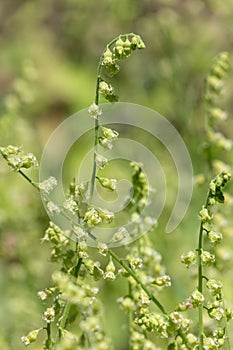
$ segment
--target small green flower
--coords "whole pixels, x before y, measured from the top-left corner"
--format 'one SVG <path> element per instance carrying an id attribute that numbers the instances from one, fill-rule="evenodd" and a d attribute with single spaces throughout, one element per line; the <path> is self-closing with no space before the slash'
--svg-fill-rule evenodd
<path id="1" fill-rule="evenodd" d="M 89 208 L 87 212 L 85 213 L 84 220 L 87 224 L 89 227 L 93 227 L 97 225 L 102 222 L 102 218 L 100 216 L 98 211 L 94 208 Z"/>
<path id="2" fill-rule="evenodd" d="M 22 335 L 21 340 L 25 346 L 27 346 L 36 341 L 37 338 L 40 331 L 41 331 L 41 327 L 40 329 L 38 329 L 31 331 L 27 336 L 23 336 Z"/>
<path id="3" fill-rule="evenodd" d="M 219 349 L 218 345 L 215 340 L 216 339 L 214 339 L 210 337 L 206 337 L 205 339 L 204 337 L 204 344 L 203 349 L 206 350 L 217 350 Z"/>
<path id="4" fill-rule="evenodd" d="M 188 268 L 193 264 L 196 262 L 196 252 L 192 251 L 190 251 L 186 253 L 181 255 L 181 262 L 186 265 L 187 269 Z"/>
<path id="5" fill-rule="evenodd" d="M 224 316 L 224 309 L 221 307 L 217 307 L 219 308 L 213 308 L 208 310 L 208 315 L 212 318 L 218 320 L 216 321 L 220 321 Z"/>
<path id="6" fill-rule="evenodd" d="M 112 141 L 117 139 L 119 135 L 120 134 L 116 131 L 110 128 L 108 128 L 101 126 L 102 131 L 105 138 L 107 138 L 107 139 Z"/>
<path id="7" fill-rule="evenodd" d="M 164 276 L 160 276 L 156 278 L 153 282 L 153 284 L 155 284 L 162 287 L 169 286 L 171 286 L 171 277 L 167 275 L 162 275 Z"/>
<path id="8" fill-rule="evenodd" d="M 51 215 L 58 215 L 60 213 L 60 209 L 54 202 L 50 201 L 46 204 L 48 210 Z"/>
<path id="9" fill-rule="evenodd" d="M 201 258 L 203 265 L 207 265 L 206 266 L 210 265 L 215 262 L 215 256 L 207 251 L 202 251 L 201 256 Z"/>
<path id="10" fill-rule="evenodd" d="M 216 295 L 215 296 L 220 294 L 222 290 L 223 285 L 221 281 L 218 281 L 214 279 L 209 279 L 206 284 L 206 286 L 210 291 L 212 295 Z"/>
<path id="11" fill-rule="evenodd" d="M 108 159 L 97 153 L 96 152 L 96 156 L 95 158 L 96 164 L 99 169 L 103 169 L 107 164 L 108 163 Z"/>
<path id="12" fill-rule="evenodd" d="M 46 194 L 50 194 L 55 187 L 57 186 L 57 182 L 56 178 L 55 178 L 51 176 L 47 179 L 40 183 L 39 182 L 39 187 L 40 191 Z"/>
<path id="13" fill-rule="evenodd" d="M 200 291 L 196 290 L 192 293 L 191 298 L 191 302 L 193 306 L 193 307 L 197 307 L 201 305 L 204 301 L 204 297 L 202 293 Z"/>
<path id="14" fill-rule="evenodd" d="M 202 208 L 199 213 L 199 216 L 202 222 L 205 223 L 210 223 L 212 219 L 212 217 L 209 212 L 208 209 L 203 206 L 202 207 Z"/>
<path id="15" fill-rule="evenodd" d="M 99 106 L 94 103 L 88 108 L 88 113 L 91 114 L 89 115 L 95 119 L 97 119 L 102 115 L 102 111 L 99 107 Z"/>
<path id="16" fill-rule="evenodd" d="M 108 252 L 108 247 L 105 243 L 99 242 L 98 243 L 98 251 L 101 255 L 106 256 Z"/>
<path id="17" fill-rule="evenodd" d="M 104 275 L 104 279 L 112 281 L 114 281 L 116 278 L 115 270 L 116 270 L 115 266 L 112 260 L 111 258 L 107 266 L 106 267 L 106 271 Z"/>
<path id="18" fill-rule="evenodd" d="M 103 177 L 97 177 L 97 178 L 101 185 L 103 187 L 110 190 L 110 191 L 114 191 L 116 190 L 116 186 L 117 180 L 115 179 L 111 179 Z"/>
<path id="19" fill-rule="evenodd" d="M 47 308 L 44 313 L 42 317 L 43 318 L 45 322 L 50 323 L 54 322 L 55 318 L 55 312 L 54 308 L 50 307 L 52 308 Z"/>

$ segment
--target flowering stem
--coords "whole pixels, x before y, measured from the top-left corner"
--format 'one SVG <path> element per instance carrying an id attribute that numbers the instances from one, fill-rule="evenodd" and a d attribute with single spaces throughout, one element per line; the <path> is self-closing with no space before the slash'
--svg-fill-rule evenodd
<path id="1" fill-rule="evenodd" d="M 198 250 L 198 290 L 201 294 L 203 290 L 203 269 L 201 257 L 203 246 L 203 224 L 201 223 L 199 235 Z M 199 328 L 200 350 L 203 350 L 203 305 L 202 302 L 200 306 L 199 304 Z"/>
<path id="2" fill-rule="evenodd" d="M 206 278 L 203 274 L 203 266 L 201 256 L 203 249 L 203 243 L 204 231 L 203 222 L 201 222 L 199 233 L 198 244 L 198 250 L 197 248 L 198 254 L 198 290 L 202 295 L 203 289 L 203 279 Z M 202 302 L 199 306 L 199 339 L 200 343 L 199 350 L 203 350 L 203 342 L 204 338 L 203 329 L 203 304 Z M 210 190 L 208 193 L 206 202 L 204 208 L 206 208 L 207 209 L 209 201 L 210 194 Z"/>
<path id="3" fill-rule="evenodd" d="M 52 350 L 52 346 L 51 331 L 51 323 L 47 323 L 46 332 L 47 330 L 47 337 L 46 346 L 47 344 L 46 349 L 48 350 Z"/>
<path id="4" fill-rule="evenodd" d="M 67 301 L 64 307 L 61 319 L 60 320 L 58 327 L 58 330 L 56 335 L 56 339 L 52 350 L 55 350 L 58 343 L 60 342 L 62 333 L 61 334 L 61 330 L 65 328 L 67 324 L 70 310 L 72 303 L 69 301 Z M 77 264 L 76 264 L 74 272 L 74 276 L 76 279 L 77 281 L 82 262 L 82 258 L 78 258 Z"/>
<path id="5" fill-rule="evenodd" d="M 133 270 L 128 267 L 118 255 L 111 250 L 109 250 L 109 252 L 110 256 L 118 262 L 132 277 L 145 292 L 152 301 L 166 317 L 168 314 L 164 307 L 163 306 L 158 300 L 149 290 L 140 280 L 137 276 L 133 271 Z M 177 332 L 182 339 L 187 348 L 187 349 L 191 349 L 189 345 L 188 344 L 187 338 L 183 331 L 180 328 Z"/>
<path id="6" fill-rule="evenodd" d="M 165 309 L 155 296 L 151 293 L 148 289 L 140 280 L 133 271 L 133 270 L 128 267 L 122 260 L 122 259 L 115 254 L 112 250 L 109 250 L 109 254 L 129 273 L 138 284 L 145 292 L 148 296 L 153 302 L 160 310 L 164 315 L 167 315 L 167 313 Z"/>
<path id="7" fill-rule="evenodd" d="M 121 35 L 113 39 L 106 47 L 100 57 L 97 70 L 96 86 L 95 95 L 95 103 L 98 107 L 99 103 L 99 85 L 101 81 L 101 71 L 103 67 L 103 58 L 105 50 L 115 44 L 116 41 L 120 38 L 126 38 L 126 37 L 134 35 L 133 33 L 129 33 L 131 34 L 127 34 Z M 96 163 L 96 153 L 94 150 L 92 172 L 90 186 L 90 203 L 92 202 L 95 184 L 96 176 L 96 172 L 97 168 Z M 94 145 L 94 149 L 95 151 L 99 143 L 99 125 L 98 116 L 95 120 L 95 130 Z"/>

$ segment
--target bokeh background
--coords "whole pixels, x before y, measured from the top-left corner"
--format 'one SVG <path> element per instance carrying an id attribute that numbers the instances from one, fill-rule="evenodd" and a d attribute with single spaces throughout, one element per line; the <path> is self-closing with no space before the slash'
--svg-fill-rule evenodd
<path id="1" fill-rule="evenodd" d="M 229 51 L 232 59 L 233 37 L 233 2 L 229 0 L 103 0 L 99 1 L 91 0 L 1 0 L 0 5 L 0 142 L 2 146 L 9 144 L 22 145 L 26 151 L 33 151 L 39 158 L 47 139 L 56 126 L 67 117 L 92 103 L 95 90 L 95 78 L 98 59 L 107 42 L 121 33 L 135 32 L 141 35 L 146 45 L 146 49 L 136 53 L 122 64 L 120 73 L 114 79 L 114 85 L 120 96 L 120 101 L 137 103 L 154 109 L 169 119 L 181 134 L 191 155 L 195 174 L 206 172 L 205 160 L 202 147 L 204 134 L 204 81 L 214 56 L 223 50 Z M 3 160 L 0 161 L 0 348 L 4 350 L 24 349 L 19 337 L 42 324 L 41 314 L 44 308 L 36 295 L 37 291 L 49 285 L 51 273 L 57 267 L 48 262 L 49 248 L 39 243 L 49 222 L 37 193 L 18 176 L 8 170 Z M 172 288 L 160 297 L 172 308 L 194 288 L 194 282 L 180 263 L 180 254 L 194 248 L 197 241 L 199 208 L 205 200 L 206 186 L 194 187 L 193 198 L 187 214 L 179 228 L 170 235 L 164 235 L 164 225 L 174 202 L 177 181 L 174 165 L 158 146 L 163 168 L 171 175 L 168 179 L 168 199 L 158 228 L 153 234 L 154 241 L 174 282 Z M 120 281 L 114 284 L 104 283 L 102 296 L 105 308 L 107 330 L 112 337 L 117 350 L 127 350 L 127 332 L 122 325 L 124 316 L 118 309 L 115 300 L 125 290 Z M 233 132 L 232 112 L 233 108 L 233 75 L 230 69 L 223 104 L 229 113 L 229 120 L 220 128 L 231 139 Z M 225 293 L 229 301 L 229 305 L 233 306 L 232 285 L 231 234 L 226 239 L 228 258 L 224 267 Z M 220 156 L 226 161 L 231 162 L 232 153 Z M 31 349 L 41 349 L 41 345 L 33 344 Z M 29 173 L 36 180 L 37 171 Z"/>

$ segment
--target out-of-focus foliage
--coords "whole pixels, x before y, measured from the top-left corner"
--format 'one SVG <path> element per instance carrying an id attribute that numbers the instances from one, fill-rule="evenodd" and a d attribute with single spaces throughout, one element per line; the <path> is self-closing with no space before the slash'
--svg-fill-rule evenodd
<path id="1" fill-rule="evenodd" d="M 91 104 L 94 94 L 97 60 L 107 41 L 121 33 L 134 32 L 141 34 L 147 48 L 132 58 L 130 63 L 125 63 L 115 82 L 120 94 L 120 100 L 142 104 L 158 111 L 172 121 L 186 142 L 192 158 L 195 173 L 205 170 L 201 144 L 203 139 L 204 117 L 203 97 L 204 93 L 204 80 L 213 57 L 223 49 L 231 53 L 233 42 L 233 2 L 229 0 L 222 1 L 216 0 L 137 0 L 98 0 L 42 0 L 38 1 L 20 0 L 3 0 L 0 4 L 0 145 L 13 144 L 24 145 L 24 149 L 40 155 L 47 139 L 54 128 L 69 115 Z M 54 269 L 47 260 L 49 254 L 46 247 L 39 244 L 48 221 L 37 194 L 15 174 L 10 173 L 2 160 L 0 166 L 0 259 L 0 348 L 6 350 L 24 349 L 19 339 L 28 329 L 37 328 L 43 308 L 36 295 L 37 290 L 49 285 L 50 272 Z M 170 274 L 177 278 L 170 300 L 171 305 L 184 296 L 180 286 L 185 273 L 179 263 L 179 257 L 186 246 L 196 244 L 196 234 L 198 226 L 197 212 L 204 199 L 205 187 L 194 190 L 194 197 L 188 214 L 181 227 L 172 236 L 164 236 L 162 230 L 156 231 L 155 242 L 162 254 L 166 252 L 166 262 Z M 115 316 L 122 317 L 115 302 L 118 295 L 117 285 L 107 285 L 103 291 L 103 296 L 106 300 L 106 315 L 109 320 L 108 330 L 116 341 L 116 349 L 126 350 L 124 343 L 127 334 L 116 321 Z M 233 83 L 231 72 L 223 103 L 231 116 L 224 131 L 231 138 L 233 107 L 232 103 Z M 168 188 L 175 192 L 175 185 L 171 176 L 168 180 Z M 229 267 L 225 266 L 226 276 L 230 276 Z M 230 297 L 232 293 L 226 290 L 226 296 Z M 39 349 L 35 343 L 31 349 Z M 168 201 L 167 213 L 171 206 Z"/>

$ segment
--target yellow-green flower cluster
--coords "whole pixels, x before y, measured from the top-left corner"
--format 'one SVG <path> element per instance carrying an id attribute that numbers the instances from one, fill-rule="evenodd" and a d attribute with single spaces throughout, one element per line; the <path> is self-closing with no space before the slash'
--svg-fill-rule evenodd
<path id="1" fill-rule="evenodd" d="M 132 33 L 133 34 L 123 35 L 119 36 L 119 38 L 108 45 L 105 51 L 102 56 L 102 64 L 105 68 L 106 70 L 109 74 L 111 76 L 115 75 L 119 70 L 120 69 L 118 63 L 122 60 L 130 56 L 130 55 L 133 50 L 146 48 L 145 47 L 145 45 L 142 40 L 140 36 Z"/>
<path id="2" fill-rule="evenodd" d="M 20 147 L 9 145 L 9 146 L 0 148 L 0 151 L 2 155 L 7 161 L 7 162 L 11 169 L 15 170 L 13 171 L 18 171 L 23 168 L 25 169 L 34 168 L 38 167 L 38 162 L 34 154 L 30 153 L 25 154 Z"/>

